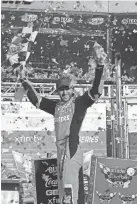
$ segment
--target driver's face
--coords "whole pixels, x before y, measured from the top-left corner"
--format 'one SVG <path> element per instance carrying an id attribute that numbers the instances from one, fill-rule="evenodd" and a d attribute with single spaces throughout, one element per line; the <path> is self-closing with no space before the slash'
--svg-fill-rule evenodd
<path id="1" fill-rule="evenodd" d="M 60 97 L 63 102 L 67 102 L 72 98 L 73 94 L 73 89 L 71 86 L 70 88 L 67 86 L 63 86 L 65 87 L 61 87 L 58 92 Z"/>

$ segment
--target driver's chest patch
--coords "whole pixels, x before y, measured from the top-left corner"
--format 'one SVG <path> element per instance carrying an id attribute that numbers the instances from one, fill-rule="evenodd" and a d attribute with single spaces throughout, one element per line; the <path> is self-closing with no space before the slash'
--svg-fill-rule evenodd
<path id="1" fill-rule="evenodd" d="M 62 139 L 69 135 L 69 131 L 72 119 L 74 114 L 74 110 L 75 104 L 76 103 L 72 102 L 64 105 L 59 105 L 59 103 L 56 107 L 54 120 L 55 124 L 55 126 L 56 138 L 58 139 Z"/>

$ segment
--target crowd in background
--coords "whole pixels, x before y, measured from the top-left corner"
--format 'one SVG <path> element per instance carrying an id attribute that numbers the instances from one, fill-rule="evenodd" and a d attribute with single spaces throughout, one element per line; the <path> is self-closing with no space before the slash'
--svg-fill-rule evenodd
<path id="1" fill-rule="evenodd" d="M 61 73 L 68 70 L 72 68 L 78 80 L 82 82 L 91 82 L 94 77 L 95 62 L 92 56 L 92 50 L 94 42 L 96 41 L 102 45 L 106 52 L 106 35 L 102 36 L 82 36 L 66 35 L 38 34 L 36 39 L 34 43 L 31 48 L 31 54 L 26 66 L 27 71 L 29 79 L 37 80 L 35 81 L 44 80 L 45 83 L 47 79 L 54 80 L 58 79 Z M 137 34 L 136 30 L 128 31 L 127 32 L 121 28 L 117 28 L 113 30 L 111 40 L 110 49 L 111 55 L 111 59 L 110 63 L 106 64 L 107 68 L 107 82 L 115 82 L 114 56 L 117 51 L 121 51 L 122 61 L 122 80 L 126 83 L 130 83 L 137 82 Z M 2 81 L 16 81 L 16 73 L 13 69 L 6 61 L 6 55 L 8 51 L 11 41 L 15 34 L 15 33 L 10 30 L 6 31 L 2 31 L 2 55 L 1 53 L 2 61 Z"/>

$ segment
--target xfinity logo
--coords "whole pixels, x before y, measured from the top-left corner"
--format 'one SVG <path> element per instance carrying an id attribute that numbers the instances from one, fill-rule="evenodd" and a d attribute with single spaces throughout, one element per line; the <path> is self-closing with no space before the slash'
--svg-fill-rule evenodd
<path id="1" fill-rule="evenodd" d="M 29 136 L 24 137 L 26 136 L 15 137 L 15 142 L 19 144 L 31 142 L 35 142 L 36 143 L 41 141 L 42 139 L 42 137 L 38 137 L 34 135 L 35 136 L 31 136 L 27 137 Z"/>
<path id="2" fill-rule="evenodd" d="M 48 204 L 59 204 L 60 203 L 59 198 L 54 197 L 50 199 L 48 199 Z"/>

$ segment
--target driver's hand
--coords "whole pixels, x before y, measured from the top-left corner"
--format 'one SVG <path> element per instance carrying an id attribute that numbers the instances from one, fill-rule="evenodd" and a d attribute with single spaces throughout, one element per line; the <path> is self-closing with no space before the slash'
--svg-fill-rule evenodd
<path id="1" fill-rule="evenodd" d="M 27 70 L 25 66 L 21 65 L 20 67 L 19 74 L 19 79 L 24 79 L 27 75 Z"/>
<path id="2" fill-rule="evenodd" d="M 93 52 L 94 58 L 97 64 L 100 65 L 104 65 L 105 61 L 107 57 L 107 55 L 104 50 L 104 49 L 101 45 L 96 42 L 95 43 L 93 47 Z"/>

